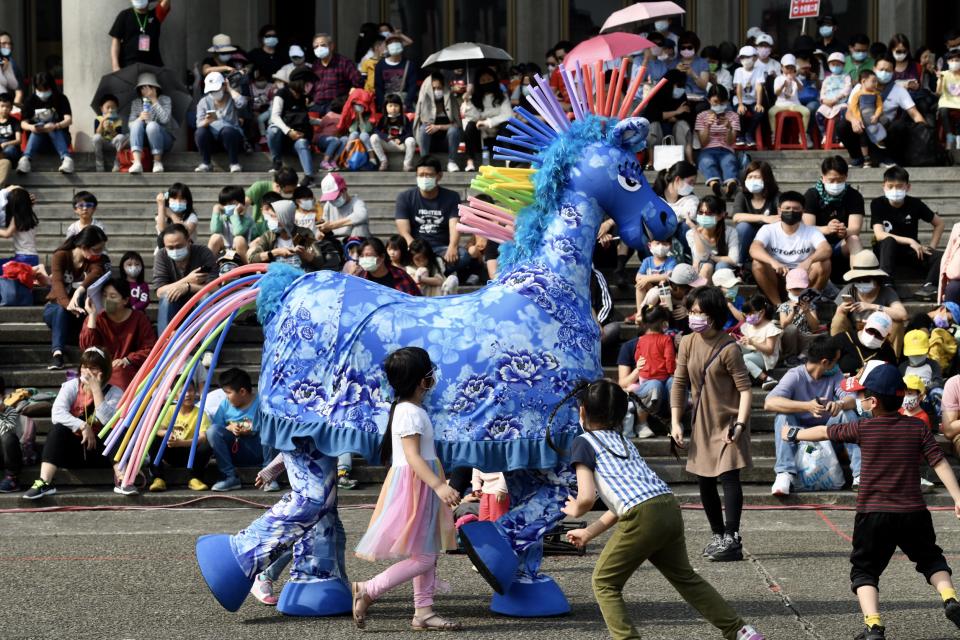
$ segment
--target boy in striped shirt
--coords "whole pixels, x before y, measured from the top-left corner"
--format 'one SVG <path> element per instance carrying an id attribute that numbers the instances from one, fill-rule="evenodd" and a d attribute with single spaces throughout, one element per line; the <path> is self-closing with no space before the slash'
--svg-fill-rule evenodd
<path id="1" fill-rule="evenodd" d="M 856 422 L 803 429 L 795 426 L 784 433 L 783 438 L 789 442 L 826 440 L 858 444 L 861 450 L 862 462 L 851 558 L 851 582 L 862 611 L 866 628 L 856 636 L 857 640 L 882 640 L 886 636 L 879 612 L 879 579 L 898 546 L 941 596 L 946 617 L 960 628 L 960 604 L 951 577 L 951 571 L 936 540 L 932 519 L 921 494 L 919 459 L 927 460 L 955 501 L 955 514 L 960 518 L 960 487 L 951 467 L 929 429 L 917 418 L 899 414 L 906 387 L 899 370 L 891 364 L 882 364 L 870 370 L 862 381 L 853 380 L 848 390 L 857 392 L 858 412 L 873 416 Z"/>

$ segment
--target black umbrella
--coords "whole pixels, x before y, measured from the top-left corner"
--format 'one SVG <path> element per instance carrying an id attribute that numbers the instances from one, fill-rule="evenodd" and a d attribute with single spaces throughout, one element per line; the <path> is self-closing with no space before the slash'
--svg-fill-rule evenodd
<path id="1" fill-rule="evenodd" d="M 113 73 L 103 76 L 95 93 L 91 106 L 95 112 L 99 114 L 102 105 L 103 97 L 109 94 L 116 96 L 119 102 L 119 111 L 124 112 L 128 110 L 130 105 L 138 95 L 137 86 L 137 80 L 140 74 L 146 72 L 153 73 L 161 86 L 160 93 L 171 98 L 172 106 L 172 117 L 179 124 L 184 121 L 193 100 L 192 96 L 171 70 L 140 63 L 136 63 Z"/>

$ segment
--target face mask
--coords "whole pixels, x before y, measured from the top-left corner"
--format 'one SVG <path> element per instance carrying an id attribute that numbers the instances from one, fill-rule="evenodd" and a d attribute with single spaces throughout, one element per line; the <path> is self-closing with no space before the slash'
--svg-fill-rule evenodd
<path id="1" fill-rule="evenodd" d="M 727 104 L 715 104 L 710 107 L 713 112 L 717 114 L 723 114 L 727 109 Z"/>
<path id="2" fill-rule="evenodd" d="M 752 58 L 748 59 L 742 59 L 741 64 L 744 69 L 748 71 L 752 70 L 755 64 L 755 60 Z"/>
<path id="3" fill-rule="evenodd" d="M 417 177 L 417 185 L 420 190 L 426 192 L 431 191 L 436 188 L 437 182 L 436 177 Z"/>
<path id="4" fill-rule="evenodd" d="M 142 272 L 142 267 L 138 265 L 134 265 L 123 268 L 127 276 L 132 279 L 138 278 Z"/>
<path id="5" fill-rule="evenodd" d="M 745 323 L 752 325 L 757 325 L 761 319 L 759 314 L 750 314 L 745 317 Z"/>
<path id="6" fill-rule="evenodd" d="M 715 228 L 717 224 L 717 220 L 716 216 L 712 215 L 706 215 L 698 214 L 696 218 L 697 224 L 701 227 L 705 229 L 710 229 Z"/>
<path id="7" fill-rule="evenodd" d="M 378 261 L 377 257 L 360 257 L 358 261 L 359 266 L 366 271 L 371 272 L 376 270 Z"/>
<path id="8" fill-rule="evenodd" d="M 187 203 L 184 201 L 169 200 L 168 206 L 172 212 L 177 213 L 182 213 L 186 211 L 187 207 Z"/>
<path id="9" fill-rule="evenodd" d="M 738 287 L 735 286 L 730 288 L 725 291 L 725 296 L 728 300 L 733 301 L 737 298 L 738 294 Z"/>
<path id="10" fill-rule="evenodd" d="M 694 186 L 686 181 L 682 181 L 676 188 L 677 194 L 682 197 L 692 194 L 694 190 Z"/>
<path id="11" fill-rule="evenodd" d="M 268 230 L 272 232 L 276 232 L 279 228 L 279 221 L 274 218 L 266 218 L 266 222 Z"/>
<path id="12" fill-rule="evenodd" d="M 276 37 L 265 37 L 263 42 L 266 47 L 275 48 L 279 43 L 279 39 Z"/>
<path id="13" fill-rule="evenodd" d="M 909 411 L 915 410 L 919 405 L 919 396 L 915 395 L 904 396 L 903 404 L 903 408 Z"/>
<path id="14" fill-rule="evenodd" d="M 105 311 L 109 314 L 114 314 L 121 310 L 122 306 L 120 302 L 116 300 L 110 299 L 104 299 L 103 303 Z"/>
<path id="15" fill-rule="evenodd" d="M 903 52 L 894 52 L 893 55 L 894 59 L 899 62 L 905 61 L 907 57 L 907 53 Z"/>
<path id="16" fill-rule="evenodd" d="M 444 94 L 443 90 L 434 90 L 433 93 L 435 100 L 441 100 L 444 98 Z"/>
<path id="17" fill-rule="evenodd" d="M 853 51 L 851 54 L 852 59 L 858 62 L 865 60 L 867 56 L 867 51 Z"/>
<path id="18" fill-rule="evenodd" d="M 927 355 L 916 355 L 912 356 L 908 356 L 908 360 L 910 365 L 916 367 L 923 365 L 927 359 Z"/>
<path id="19" fill-rule="evenodd" d="M 216 101 L 221 101 L 224 96 L 224 92 L 221 88 L 221 90 L 211 92 L 209 95 Z"/>
<path id="20" fill-rule="evenodd" d="M 698 314 L 692 314 L 688 316 L 688 323 L 691 330 L 697 333 L 701 333 L 710 328 L 710 320 L 706 315 Z"/>
<path id="21" fill-rule="evenodd" d="M 362 104 L 354 104 L 353 107 L 354 111 L 359 114 L 363 112 L 364 108 Z"/>
<path id="22" fill-rule="evenodd" d="M 325 59 L 330 53 L 329 47 L 323 46 L 319 46 L 314 49 L 315 56 L 319 59 Z"/>
<path id="23" fill-rule="evenodd" d="M 948 69 L 953 72 L 960 71 L 960 61 L 954 60 L 948 61 Z M 5 54 L 8 55 L 10 54 Z"/>
<path id="24" fill-rule="evenodd" d="M 708 64 L 708 69 L 710 73 L 715 73 L 719 67 L 718 63 L 711 62 L 709 63 Z"/>
<path id="25" fill-rule="evenodd" d="M 332 207 L 339 208 L 345 205 L 347 201 L 346 195 L 341 195 L 331 201 Z"/>
<path id="26" fill-rule="evenodd" d="M 861 344 L 869 349 L 878 349 L 883 345 L 883 340 L 864 331 L 862 331 L 858 334 Z"/>
<path id="27" fill-rule="evenodd" d="M 842 194 L 846 186 L 846 182 L 842 182 L 838 183 L 824 183 L 824 189 L 829 195 L 836 196 Z"/>
<path id="28" fill-rule="evenodd" d="M 863 399 L 856 397 L 856 410 L 859 415 L 863 417 L 872 417 L 872 411 L 864 408 L 863 403 Z"/>
<path id="29" fill-rule="evenodd" d="M 830 65 L 829 68 L 831 73 L 835 75 L 841 75 L 843 71 L 843 65 Z"/>
<path id="30" fill-rule="evenodd" d="M 548 75 L 552 74 L 556 68 L 556 65 L 552 64 L 548 64 L 547 67 Z"/>
<path id="31" fill-rule="evenodd" d="M 232 205 L 228 205 L 224 206 L 224 212 L 228 217 L 233 215 L 236 211 L 237 209 L 237 205 L 233 204 Z"/>
<path id="32" fill-rule="evenodd" d="M 828 369 L 823 372 L 822 377 L 831 378 L 841 373 L 841 371 L 837 362 Z"/>
<path id="33" fill-rule="evenodd" d="M 945 329 L 949 327 L 949 320 L 944 316 L 939 315 L 934 318 L 934 323 L 937 328 Z"/>
<path id="34" fill-rule="evenodd" d="M 148 0 L 131 0 L 131 3 L 134 9 L 141 10 L 145 9 L 148 4 Z"/>
<path id="35" fill-rule="evenodd" d="M 897 189 L 884 189 L 884 194 L 887 199 L 892 203 L 897 203 L 901 202 L 905 199 L 906 195 L 906 189 Z"/>
<path id="36" fill-rule="evenodd" d="M 797 224 L 801 221 L 802 217 L 802 213 L 798 211 L 787 211 L 785 212 L 781 212 L 781 220 L 784 224 L 789 225 L 793 225 Z"/>
<path id="37" fill-rule="evenodd" d="M 761 179 L 746 179 L 745 182 L 745 187 L 749 193 L 759 193 L 763 190 L 764 186 L 764 181 Z"/>
<path id="38" fill-rule="evenodd" d="M 526 85 L 522 86 L 521 91 L 524 96 L 529 96 L 532 92 L 533 88 L 529 85 Z"/>
<path id="39" fill-rule="evenodd" d="M 670 24 L 669 20 L 658 20 L 654 22 L 654 27 L 658 32 L 665 33 L 668 31 Z"/>
<path id="40" fill-rule="evenodd" d="M 875 72 L 876 76 L 880 84 L 886 85 L 892 80 L 893 74 L 891 71 L 879 70 Z"/>
<path id="41" fill-rule="evenodd" d="M 680 53 L 681 57 L 689 59 L 693 57 L 695 53 L 695 50 L 691 48 L 681 48 Z"/>
<path id="42" fill-rule="evenodd" d="M 833 33 L 833 27 L 828 25 L 824 25 L 819 28 L 819 32 L 820 36 L 825 38 L 830 37 Z"/>
<path id="43" fill-rule="evenodd" d="M 657 57 L 661 55 L 663 51 L 662 52 L 662 47 L 658 46 L 655 46 L 651 47 L 650 52 L 653 57 Z"/>
<path id="44" fill-rule="evenodd" d="M 188 257 L 189 251 L 189 247 L 181 247 L 183 248 L 171 249 L 167 248 L 166 252 L 169 258 L 174 261 L 179 261 Z"/>
<path id="45" fill-rule="evenodd" d="M 221 62 L 229 62 L 232 58 L 233 57 L 232 53 L 228 53 L 224 54 L 218 54 L 218 57 Z"/>
<path id="46" fill-rule="evenodd" d="M 762 46 L 757 48 L 757 52 L 760 59 L 766 59 L 770 56 L 771 52 L 771 48 L 766 46 Z"/>
<path id="47" fill-rule="evenodd" d="M 868 294 L 874 291 L 876 287 L 875 283 L 871 281 L 872 282 L 860 282 L 854 283 L 855 289 L 860 293 Z"/>
<path id="48" fill-rule="evenodd" d="M 795 294 L 789 293 L 788 294 L 788 298 L 790 302 L 795 302 L 793 303 L 799 302 L 799 296 Z"/>
<path id="49" fill-rule="evenodd" d="M 686 91 L 684 87 L 675 87 L 672 91 L 672 97 L 675 99 L 680 99 L 685 97 Z"/>
<path id="50" fill-rule="evenodd" d="M 6 57 L 8 57 L 12 54 L 12 50 L 8 47 L 3 47 L 1 48 L 0 49 L 0 55 L 2 55 Z"/>
<path id="51" fill-rule="evenodd" d="M 307 199 L 300 202 L 299 205 L 301 210 L 308 211 L 315 209 L 315 204 L 314 200 Z"/>
<path id="52" fill-rule="evenodd" d="M 403 44 L 396 42 L 391 42 L 387 47 L 387 51 L 389 55 L 394 56 L 400 55 L 403 51 Z"/>
<path id="53" fill-rule="evenodd" d="M 36 91 L 36 95 L 40 100 L 45 101 L 51 98 L 52 95 L 52 91 Z"/>
<path id="54" fill-rule="evenodd" d="M 658 60 L 662 61 L 666 61 L 670 59 L 671 57 L 669 54 L 665 53 L 660 53 L 657 57 Z"/>
<path id="55" fill-rule="evenodd" d="M 661 245 L 651 246 L 651 253 L 656 257 L 663 258 L 667 257 L 670 253 L 672 247 Z"/>

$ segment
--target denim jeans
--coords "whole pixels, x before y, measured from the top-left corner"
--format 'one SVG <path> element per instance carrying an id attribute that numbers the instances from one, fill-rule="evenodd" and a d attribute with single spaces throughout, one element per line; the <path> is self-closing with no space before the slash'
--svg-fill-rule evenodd
<path id="1" fill-rule="evenodd" d="M 797 474 L 796 456 L 800 445 L 783 441 L 782 436 L 783 430 L 798 425 L 795 415 L 789 414 L 778 414 L 775 418 L 775 426 L 774 431 L 776 454 L 775 473 Z M 858 445 L 850 443 L 845 443 L 845 447 L 850 460 L 851 472 L 854 477 L 859 477 L 861 468 L 861 453 Z M 858 420 L 856 412 L 852 411 L 845 411 L 826 421 L 827 425 L 851 422 Z"/>
<path id="2" fill-rule="evenodd" d="M 289 139 L 278 127 L 272 126 L 267 129 L 267 143 L 274 163 L 281 163 L 284 146 Z M 310 141 L 305 137 L 291 143 L 299 159 L 305 176 L 313 176 L 314 172 L 312 154 L 310 146 Z"/>
<path id="3" fill-rule="evenodd" d="M 673 383 L 673 378 L 671 375 L 666 381 L 654 380 L 647 380 L 639 384 L 639 388 L 634 392 L 642 399 L 646 399 L 654 392 L 658 393 L 656 400 L 646 405 L 648 412 L 658 415 L 664 406 L 668 403 Z"/>
<path id="4" fill-rule="evenodd" d="M 337 467 L 338 471 L 345 470 L 348 474 L 352 469 L 352 453 L 348 452 L 342 454 L 338 456 L 337 461 Z"/>
<path id="5" fill-rule="evenodd" d="M 70 155 L 69 151 L 70 141 L 70 137 L 66 130 L 60 129 L 42 133 L 31 133 L 28 140 L 26 148 L 23 155 L 31 157 L 46 147 L 52 145 L 58 155 L 61 159 Z"/>
<path id="6" fill-rule="evenodd" d="M 5 278 L 0 278 L 0 307 L 5 306 L 31 306 L 33 303 L 33 290 L 25 286 L 18 281 Z"/>
<path id="7" fill-rule="evenodd" d="M 447 144 L 448 158 L 451 163 L 455 159 L 462 136 L 461 128 L 455 126 L 450 126 L 445 133 Z M 431 142 L 435 136 L 444 135 L 440 132 L 431 135 L 426 133 L 426 125 L 421 125 L 417 135 L 421 157 L 427 156 L 430 152 Z"/>
<path id="8" fill-rule="evenodd" d="M 159 304 L 157 320 L 157 325 L 158 335 L 162 334 L 170 322 L 190 298 L 190 296 L 184 295 L 174 301 L 165 296 L 159 298 Z"/>
<path id="9" fill-rule="evenodd" d="M 762 225 L 748 222 L 741 222 L 736 224 L 736 230 L 739 239 L 740 253 L 739 261 L 741 265 L 745 265 L 750 260 L 749 249 L 757 234 Z"/>
<path id="10" fill-rule="evenodd" d="M 334 136 L 328 136 L 320 135 L 315 138 L 314 143 L 317 148 L 321 149 L 324 155 L 329 161 L 336 162 L 342 150 L 342 145 L 341 138 Z"/>
<path id="11" fill-rule="evenodd" d="M 18 161 L 22 154 L 21 149 L 19 145 L 11 145 L 3 148 L 2 153 L 3 157 L 15 163 Z"/>
<path id="12" fill-rule="evenodd" d="M 230 165 L 239 164 L 239 155 L 243 145 L 243 133 L 238 127 L 230 126 L 219 127 L 207 126 L 205 127 L 198 127 L 195 133 L 195 141 L 202 158 L 202 162 L 207 165 L 211 164 L 211 157 L 215 143 L 220 142 L 227 152 Z"/>
<path id="13" fill-rule="evenodd" d="M 43 320 L 52 331 L 51 352 L 62 351 L 68 343 L 73 345 L 77 344 L 82 321 L 56 302 L 48 302 L 43 311 Z"/>
<path id="14" fill-rule="evenodd" d="M 145 122 L 137 119 L 130 126 L 130 147 L 133 152 L 143 152 L 145 140 L 149 143 L 151 153 L 155 156 L 161 156 L 172 149 L 174 142 L 174 137 L 164 126 L 154 121 Z"/>
<path id="15" fill-rule="evenodd" d="M 237 477 L 236 466 L 261 466 L 270 454 L 270 447 L 261 444 L 259 436 L 255 434 L 247 437 L 238 438 L 224 427 L 213 423 L 207 430 L 207 437 L 218 467 L 225 479 Z"/>
<path id="16" fill-rule="evenodd" d="M 737 181 L 738 172 L 738 164 L 735 153 L 725 148 L 715 147 L 701 150 L 698 162 L 698 170 L 705 178 L 706 183 L 721 179 L 724 183 Z"/>

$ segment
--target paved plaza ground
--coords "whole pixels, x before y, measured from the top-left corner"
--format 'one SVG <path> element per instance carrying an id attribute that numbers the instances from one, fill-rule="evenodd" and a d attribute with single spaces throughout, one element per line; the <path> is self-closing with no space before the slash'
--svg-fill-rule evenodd
<path id="1" fill-rule="evenodd" d="M 306 619 L 285 617 L 249 598 L 237 614 L 225 611 L 213 600 L 196 567 L 193 551 L 197 535 L 241 529 L 259 514 L 257 509 L 188 509 L 114 512 L 0 513 L 0 598 L 0 638 L 141 639 L 322 639 L 423 637 L 409 631 L 412 591 L 407 585 L 387 595 L 372 609 L 367 632 L 355 631 L 350 618 Z M 694 556 L 694 566 L 717 587 L 740 612 L 772 640 L 853 638 L 861 619 L 848 583 L 848 555 L 854 515 L 852 511 L 747 511 L 743 517 L 747 561 L 718 565 Z M 543 569 L 558 580 L 571 601 L 572 615 L 554 619 L 507 619 L 488 613 L 490 590 L 463 555 L 446 556 L 440 560 L 440 576 L 454 586 L 451 594 L 437 596 L 438 611 L 461 620 L 465 628 L 453 637 L 488 639 L 599 639 L 607 636 L 590 588 L 590 574 L 601 544 L 593 543 L 584 557 L 548 557 Z M 897 556 L 881 583 L 884 616 L 889 638 L 935 640 L 960 637 L 960 632 L 944 618 L 936 596 L 903 556 Z M 627 585 L 626 596 L 644 639 L 709 640 L 721 637 L 676 595 L 667 582 L 647 563 Z M 940 541 L 951 564 L 960 565 L 960 524 L 948 511 L 933 514 Z M 706 521 L 700 510 L 686 510 L 685 515 L 688 546 L 699 551 L 707 539 Z M 364 507 L 347 507 L 341 510 L 351 547 L 359 538 L 371 513 Z M 351 578 L 368 578 L 386 564 L 372 564 L 347 556 Z"/>

